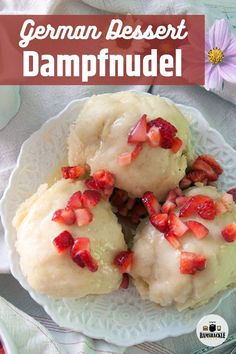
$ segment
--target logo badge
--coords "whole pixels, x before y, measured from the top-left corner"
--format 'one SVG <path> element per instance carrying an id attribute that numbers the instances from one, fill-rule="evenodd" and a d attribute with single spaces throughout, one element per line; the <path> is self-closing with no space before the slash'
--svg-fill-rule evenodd
<path id="1" fill-rule="evenodd" d="M 221 316 L 213 314 L 211 314 L 201 318 L 197 325 L 196 331 L 198 339 L 205 345 L 207 346 L 214 347 L 221 345 L 227 339 L 229 330 L 227 322 Z"/>

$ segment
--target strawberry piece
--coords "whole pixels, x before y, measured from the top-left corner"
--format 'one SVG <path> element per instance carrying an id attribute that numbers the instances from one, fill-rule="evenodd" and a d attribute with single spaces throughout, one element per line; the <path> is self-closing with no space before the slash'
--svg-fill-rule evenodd
<path id="1" fill-rule="evenodd" d="M 96 272 L 98 269 L 98 264 L 95 259 L 91 256 L 90 252 L 89 252 L 85 250 L 83 251 L 82 251 L 75 257 L 77 258 L 79 257 L 82 261 L 85 266 L 87 267 L 90 272 Z"/>
<path id="2" fill-rule="evenodd" d="M 188 217 L 194 215 L 196 211 L 196 203 L 194 203 L 194 200 L 195 199 L 186 197 L 187 199 L 186 203 L 183 204 L 180 210 L 179 215 L 181 217 Z"/>
<path id="3" fill-rule="evenodd" d="M 205 219 L 210 218 L 207 220 L 212 220 L 211 218 L 215 219 L 214 218 L 216 213 L 214 202 L 210 197 L 202 195 L 195 195 L 197 196 L 189 197 L 187 201 L 181 208 L 179 214 L 180 217 L 188 217 L 193 215 L 197 212 L 199 216 L 200 216 Z"/>
<path id="4" fill-rule="evenodd" d="M 171 190 L 168 194 L 167 199 L 166 197 L 166 201 L 171 201 L 169 202 L 175 203 L 177 196 L 176 190 Z"/>
<path id="5" fill-rule="evenodd" d="M 189 199 L 190 198 L 183 196 L 179 196 L 181 197 L 177 197 L 175 202 L 178 208 L 181 208 Z"/>
<path id="6" fill-rule="evenodd" d="M 177 153 L 181 148 L 183 144 L 182 140 L 180 138 L 176 137 L 175 136 L 172 147 L 171 148 L 171 149 L 173 153 Z"/>
<path id="7" fill-rule="evenodd" d="M 236 240 L 236 222 L 232 222 L 232 223 L 228 225 L 223 229 L 221 233 L 225 241 L 230 242 L 232 242 Z"/>
<path id="8" fill-rule="evenodd" d="M 160 205 L 157 199 L 153 193 L 148 191 L 149 192 L 145 192 L 142 198 L 142 201 L 147 210 L 149 215 L 152 215 L 154 213 L 159 213 L 160 211 Z"/>
<path id="9" fill-rule="evenodd" d="M 64 179 L 76 179 L 83 176 L 87 173 L 87 170 L 85 166 L 66 166 L 61 168 L 62 175 Z"/>
<path id="10" fill-rule="evenodd" d="M 115 189 L 114 193 L 113 191 L 112 200 L 111 198 L 112 205 L 116 206 L 117 207 L 124 205 L 124 204 L 128 199 L 128 193 L 126 191 L 119 189 Z"/>
<path id="11" fill-rule="evenodd" d="M 101 194 L 98 191 L 94 190 L 85 190 L 82 195 L 82 203 L 85 208 L 94 208 L 99 202 L 101 198 Z"/>
<path id="12" fill-rule="evenodd" d="M 149 122 L 148 123 L 148 130 L 153 126 L 159 128 L 161 136 L 161 140 L 160 145 L 161 147 L 167 149 L 171 149 L 174 143 L 175 136 L 177 132 L 177 129 L 170 123 L 162 118 L 157 118 Z"/>
<path id="13" fill-rule="evenodd" d="M 168 214 L 152 214 L 149 218 L 150 221 L 153 226 L 161 232 L 163 233 L 167 232 L 168 228 Z"/>
<path id="14" fill-rule="evenodd" d="M 56 247 L 58 252 L 61 253 L 65 251 L 67 249 L 72 247 L 74 243 L 74 240 L 70 232 L 66 231 L 63 231 L 57 236 L 53 239 L 53 243 L 55 247 Z"/>
<path id="15" fill-rule="evenodd" d="M 70 225 L 74 224 L 76 220 L 75 214 L 73 210 L 69 209 L 65 208 L 67 209 L 60 209 L 54 212 L 53 216 L 52 217 L 52 221 L 56 222 L 61 224 Z"/>
<path id="16" fill-rule="evenodd" d="M 192 166 L 192 169 L 195 170 L 199 170 L 204 172 L 206 176 L 206 178 L 210 181 L 215 181 L 218 179 L 218 175 L 215 171 L 208 163 L 203 160 L 201 156 L 199 156 L 194 162 Z"/>
<path id="17" fill-rule="evenodd" d="M 182 190 L 186 189 L 191 186 L 192 182 L 190 179 L 185 176 L 180 182 L 179 185 Z"/>
<path id="18" fill-rule="evenodd" d="M 227 193 L 232 195 L 233 196 L 233 200 L 235 204 L 236 202 L 236 188 L 232 188 L 234 189 L 230 189 Z"/>
<path id="19" fill-rule="evenodd" d="M 215 218 L 216 214 L 216 209 L 215 204 L 213 200 L 209 199 L 204 202 L 199 204 L 197 207 L 197 214 L 202 218 L 208 220 L 212 220 Z"/>
<path id="20" fill-rule="evenodd" d="M 97 190 L 99 191 L 100 189 L 97 183 L 93 177 L 89 177 L 89 178 L 85 180 L 85 183 L 86 187 L 92 190 Z"/>
<path id="21" fill-rule="evenodd" d="M 74 239 L 74 244 L 71 250 L 71 254 L 72 258 L 79 252 L 83 250 L 90 251 L 90 239 L 87 237 L 79 237 Z"/>
<path id="22" fill-rule="evenodd" d="M 131 144 L 135 144 L 141 142 L 145 142 L 147 138 L 146 136 L 147 130 L 147 116 L 148 115 L 144 114 L 137 123 L 131 130 L 128 136 L 128 143 Z"/>
<path id="23" fill-rule="evenodd" d="M 169 229 L 174 236 L 178 237 L 182 237 L 188 230 L 188 226 L 185 225 L 180 219 L 180 218 L 173 213 L 170 213 L 168 221 Z"/>
<path id="24" fill-rule="evenodd" d="M 115 258 L 114 261 L 114 265 L 118 267 L 120 272 L 123 273 L 128 273 L 130 270 L 133 263 L 133 252 L 129 250 L 127 251 L 123 251 L 118 254 Z"/>
<path id="25" fill-rule="evenodd" d="M 186 177 L 194 183 L 201 182 L 205 182 L 207 179 L 207 177 L 204 171 L 198 170 L 194 170 L 190 172 L 189 172 Z"/>
<path id="26" fill-rule="evenodd" d="M 87 225 L 92 222 L 93 218 L 93 215 L 88 208 L 83 208 L 75 210 L 75 214 L 77 225 L 80 227 Z"/>
<path id="27" fill-rule="evenodd" d="M 73 261 L 82 268 L 86 267 L 92 272 L 96 272 L 98 269 L 98 265 L 95 259 L 91 256 L 90 249 L 90 239 L 86 237 L 80 237 L 74 240 L 74 244 L 71 250 L 71 256 Z"/>
<path id="28" fill-rule="evenodd" d="M 188 227 L 193 233 L 196 237 L 198 239 L 202 239 L 208 235 L 209 231 L 204 225 L 196 221 L 187 221 L 186 224 Z"/>
<path id="29" fill-rule="evenodd" d="M 181 244 L 177 237 L 170 231 L 165 234 L 165 238 L 171 245 L 173 247 L 177 249 L 179 249 L 181 246 Z"/>
<path id="30" fill-rule="evenodd" d="M 152 126 L 149 130 L 147 134 L 147 138 L 148 142 L 151 147 L 156 147 L 160 146 L 161 136 L 159 128 L 158 128 L 154 126 Z"/>
<path id="31" fill-rule="evenodd" d="M 136 199 L 135 201 L 135 198 L 129 198 L 126 204 L 127 209 L 130 210 L 134 207 Z"/>
<path id="32" fill-rule="evenodd" d="M 206 258 L 203 256 L 199 255 L 195 253 L 189 252 L 181 252 L 180 259 L 180 272 L 183 274 L 187 274 L 194 275 L 197 271 L 201 271 L 205 269 L 206 265 Z"/>
<path id="33" fill-rule="evenodd" d="M 123 276 L 121 283 L 119 287 L 119 288 L 126 289 L 129 287 L 129 275 L 126 273 L 124 273 Z"/>
<path id="34" fill-rule="evenodd" d="M 117 159 L 118 164 L 121 166 L 126 166 L 130 164 L 131 164 L 132 160 L 132 153 L 130 152 L 125 152 L 121 154 L 120 154 Z"/>
<path id="35" fill-rule="evenodd" d="M 161 209 L 162 213 L 166 213 L 168 214 L 173 211 L 176 207 L 176 204 L 174 202 L 167 200 L 166 201 L 162 206 Z"/>
<path id="36" fill-rule="evenodd" d="M 131 154 L 132 161 L 136 160 L 140 153 L 143 147 L 143 145 L 144 144 L 140 143 L 138 144 L 137 144 Z"/>
<path id="37" fill-rule="evenodd" d="M 98 187 L 102 192 L 104 197 L 108 199 L 111 195 L 113 191 L 115 183 L 115 178 L 113 174 L 108 171 L 104 170 L 100 170 L 95 173 L 94 173 L 93 177 Z"/>
<path id="38" fill-rule="evenodd" d="M 214 157 L 208 154 L 204 154 L 206 155 L 201 155 L 200 158 L 204 161 L 214 170 L 217 175 L 219 175 L 223 173 L 223 170 L 219 163 L 216 161 Z"/>
<path id="39" fill-rule="evenodd" d="M 122 206 L 120 207 L 119 207 L 117 211 L 119 215 L 123 216 L 127 216 L 128 215 L 128 211 L 129 211 L 127 207 L 126 206 Z"/>
<path id="40" fill-rule="evenodd" d="M 77 209 L 82 207 L 82 194 L 79 190 L 78 192 L 76 192 L 72 195 L 67 204 L 67 208 L 70 209 Z"/>

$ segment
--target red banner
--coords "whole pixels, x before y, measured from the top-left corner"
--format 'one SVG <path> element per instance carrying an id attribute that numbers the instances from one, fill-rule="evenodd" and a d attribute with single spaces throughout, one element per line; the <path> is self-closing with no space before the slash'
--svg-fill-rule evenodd
<path id="1" fill-rule="evenodd" d="M 198 15 L 174 15 L 170 16 L 156 15 L 131 16 L 101 15 L 39 15 L 1 15 L 0 20 L 0 62 L 1 66 L 0 84 L 45 85 L 49 84 L 78 85 L 127 85 L 131 84 L 144 85 L 185 85 L 204 84 L 204 16 Z"/>

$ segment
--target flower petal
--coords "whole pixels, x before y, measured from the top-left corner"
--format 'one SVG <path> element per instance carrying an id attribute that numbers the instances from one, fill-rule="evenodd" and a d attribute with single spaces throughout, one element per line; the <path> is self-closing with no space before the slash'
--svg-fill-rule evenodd
<path id="1" fill-rule="evenodd" d="M 229 63 L 224 63 L 220 65 L 218 65 L 219 69 L 220 76 L 226 81 L 233 83 L 236 83 L 236 63 L 232 63 L 228 62 Z"/>
<path id="2" fill-rule="evenodd" d="M 228 46 L 224 51 L 224 56 L 226 57 L 231 56 L 235 56 L 236 58 L 236 38 L 232 38 Z"/>
<path id="3" fill-rule="evenodd" d="M 222 20 L 216 20 L 212 26 L 209 31 L 209 41 L 211 48 L 211 49 L 217 47 L 222 50 L 224 51 L 226 49 L 230 42 L 231 38 L 231 30 L 229 21 L 225 19 L 220 19 Z"/>
<path id="4" fill-rule="evenodd" d="M 222 89 L 222 85 L 223 81 L 220 75 L 219 70 L 219 65 L 212 65 L 212 69 L 211 67 L 210 71 L 208 67 L 207 70 L 209 72 L 205 72 L 205 87 L 208 91 L 209 90 L 213 89 L 218 91 Z"/>

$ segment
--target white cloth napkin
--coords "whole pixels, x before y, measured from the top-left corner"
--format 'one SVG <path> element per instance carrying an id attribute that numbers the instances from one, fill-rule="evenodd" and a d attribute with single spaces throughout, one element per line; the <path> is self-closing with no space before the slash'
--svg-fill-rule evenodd
<path id="1" fill-rule="evenodd" d="M 48 119 L 63 109 L 67 103 L 76 98 L 83 97 L 96 93 L 119 91 L 123 89 L 147 90 L 148 87 L 137 86 L 133 87 L 71 86 L 27 86 L 21 88 L 22 103 L 18 114 L 12 120 L 4 130 L 0 131 L 0 198 L 5 188 L 23 142 Z M 0 10 L 4 13 L 54 13 L 73 14 L 102 13 L 106 11 L 116 13 L 180 13 L 201 12 L 199 0 L 195 8 L 196 1 L 178 1 L 174 0 L 162 1 L 151 0 L 147 1 L 143 0 L 138 1 L 134 0 L 90 0 L 78 1 L 46 0 L 42 1 L 32 0 L 0 0 Z M 0 293 L 22 309 L 43 323 L 65 348 L 67 352 L 73 354 L 80 353 L 87 354 L 104 353 L 119 354 L 124 352 L 124 348 L 118 348 L 101 341 L 92 340 L 80 334 L 62 329 L 55 325 L 44 312 L 14 280 L 11 276 L 0 276 Z M 236 118 L 236 110 L 235 106 L 200 88 L 193 88 L 157 87 L 153 89 L 181 103 L 193 105 L 201 110 L 206 117 L 212 123 L 222 132 L 228 142 L 235 146 Z M 145 343 L 136 347 L 128 348 L 125 352 L 129 354 L 165 353 L 188 354 L 195 350 L 200 349 L 201 345 L 194 334 L 174 339 L 167 339 L 158 343 Z M 6 269 L 8 264 L 3 239 L 3 231 L 0 225 L 0 264 Z M 227 320 L 230 313 L 230 307 L 220 309 Z M 224 8 L 230 7 L 236 1 L 224 0 Z M 210 6 L 208 1 L 201 1 L 202 6 Z M 230 329 L 236 330 L 236 323 L 232 321 L 233 325 Z M 236 306 L 236 300 L 233 305 L 230 302 L 230 306 Z M 226 97 L 230 99 L 230 95 Z"/>

